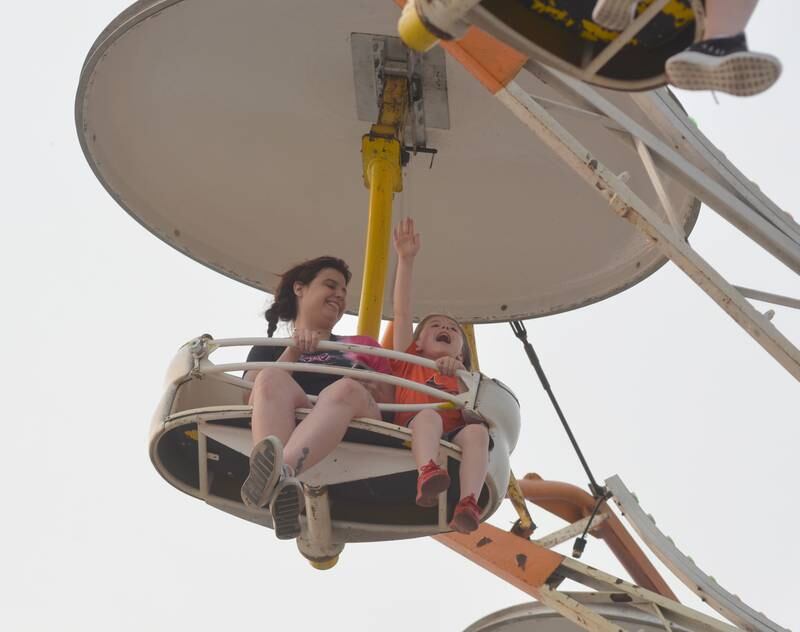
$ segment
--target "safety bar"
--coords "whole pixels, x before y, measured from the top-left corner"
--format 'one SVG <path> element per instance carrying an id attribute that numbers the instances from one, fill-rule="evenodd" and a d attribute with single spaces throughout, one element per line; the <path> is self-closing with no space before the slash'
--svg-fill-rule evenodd
<path id="1" fill-rule="evenodd" d="M 216 340 L 205 335 L 187 343 L 196 361 L 195 371 L 209 375 L 218 375 L 226 381 L 247 388 L 252 388 L 252 382 L 230 375 L 229 372 L 255 370 L 271 367 L 292 371 L 338 375 L 362 381 L 366 380 L 380 382 L 411 389 L 444 401 L 425 404 L 404 404 L 378 403 L 379 410 L 390 412 L 415 412 L 426 409 L 474 408 L 475 399 L 481 374 L 458 370 L 456 374 L 468 389 L 463 393 L 456 395 L 406 379 L 366 369 L 356 369 L 311 363 L 269 362 L 253 362 L 214 364 L 208 357 L 219 348 L 242 346 L 264 346 L 287 347 L 293 344 L 293 338 L 236 338 Z M 434 361 L 411 354 L 364 345 L 327 341 L 320 341 L 317 348 L 322 351 L 329 350 L 347 351 L 404 361 L 434 369 L 438 367 Z"/>

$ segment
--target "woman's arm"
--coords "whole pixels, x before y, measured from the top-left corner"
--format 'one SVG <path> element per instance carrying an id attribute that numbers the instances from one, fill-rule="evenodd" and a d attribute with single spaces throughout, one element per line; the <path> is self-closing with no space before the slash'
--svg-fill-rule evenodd
<path id="1" fill-rule="evenodd" d="M 416 233 L 413 219 L 407 217 L 394 228 L 394 247 L 398 257 L 393 299 L 394 320 L 393 333 L 393 346 L 396 351 L 405 351 L 411 343 L 413 331 L 411 301 L 413 268 L 414 260 L 420 248 L 420 235 Z"/>

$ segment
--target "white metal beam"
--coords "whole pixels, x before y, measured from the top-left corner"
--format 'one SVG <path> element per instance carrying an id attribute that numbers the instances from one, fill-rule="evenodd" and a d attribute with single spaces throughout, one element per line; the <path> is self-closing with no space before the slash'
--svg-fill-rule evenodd
<path id="1" fill-rule="evenodd" d="M 752 609 L 740 599 L 726 590 L 700 569 L 669 540 L 658 528 L 652 518 L 646 515 L 636 499 L 617 475 L 604 481 L 621 512 L 651 551 L 691 590 L 718 612 L 737 625 L 746 630 L 762 632 L 789 632 L 760 613 Z"/>
<path id="2" fill-rule="evenodd" d="M 642 14 L 638 16 L 585 67 L 583 71 L 583 75 L 586 80 L 591 80 L 594 75 L 600 70 L 634 37 L 660 12 L 669 0 L 656 0 L 645 9 Z"/>
<path id="3" fill-rule="evenodd" d="M 800 234 L 765 218 L 763 214 L 756 211 L 727 187 L 713 179 L 605 98 L 591 86 L 546 67 L 530 59 L 525 65 L 526 70 L 535 70 L 534 74 L 567 96 L 571 95 L 579 107 L 599 112 L 618 122 L 622 128 L 647 146 L 657 167 L 681 183 L 707 205 L 794 271 L 800 274 Z"/>
<path id="4" fill-rule="evenodd" d="M 792 375 L 800 381 L 800 351 L 718 273 L 684 241 L 676 238 L 673 230 L 629 188 L 516 83 L 512 81 L 496 94 L 499 100 L 597 192 L 606 199 L 615 212 L 632 223 L 655 243 L 663 253 L 679 267 L 713 299 Z M 797 262 L 800 270 L 800 248 L 797 248 Z M 726 190 L 721 192 L 733 198 Z"/>

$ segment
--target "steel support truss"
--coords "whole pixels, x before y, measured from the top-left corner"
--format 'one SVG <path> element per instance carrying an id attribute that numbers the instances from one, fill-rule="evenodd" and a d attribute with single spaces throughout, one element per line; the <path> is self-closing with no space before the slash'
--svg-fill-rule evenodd
<path id="1" fill-rule="evenodd" d="M 687 630 L 694 632 L 789 632 L 765 615 L 751 608 L 703 572 L 662 533 L 657 529 L 652 518 L 644 512 L 619 477 L 615 476 L 605 481 L 621 512 L 644 542 L 690 591 L 725 618 L 727 622 L 700 612 L 679 602 L 666 584 L 656 585 L 651 574 L 644 583 L 650 588 L 635 584 L 555 552 L 549 548 L 581 532 L 586 527 L 586 519 L 580 520 L 548 536 L 531 541 L 485 523 L 474 533 L 465 535 L 454 533 L 435 536 L 437 540 L 523 591 L 583 629 L 593 632 L 620 632 L 619 626 L 605 617 L 599 605 L 624 605 L 638 609 L 650 615 L 668 632 Z M 609 542 L 600 532 L 603 521 L 614 522 L 618 520 L 608 507 L 604 509 L 588 530 Z M 564 580 L 571 580 L 585 586 L 589 591 L 572 592 L 558 590 Z M 542 500 L 543 507 L 556 500 L 566 500 L 566 496 L 548 494 Z M 643 556 L 639 563 L 650 564 Z"/>
<path id="2" fill-rule="evenodd" d="M 680 231 L 658 175 L 659 170 L 677 180 L 694 195 L 795 272 L 800 273 L 800 226 L 764 196 L 723 158 L 718 150 L 694 129 L 666 90 L 631 96 L 672 142 L 672 147 L 643 127 L 591 87 L 531 60 L 524 65 L 527 70 L 565 96 L 569 103 L 540 99 L 529 94 L 513 81 L 497 92 L 496 97 L 601 196 L 605 198 L 614 212 L 634 225 L 719 305 L 794 377 L 800 381 L 800 350 L 745 298 L 745 294 L 754 297 L 753 291 L 743 291 L 727 281 L 690 246 Z M 613 173 L 547 110 L 566 109 L 576 115 L 594 119 L 616 131 L 623 142 L 631 143 L 642 161 L 663 206 L 666 219 L 642 200 L 625 184 L 624 177 Z M 758 297 L 794 307 L 799 304 L 796 299 L 760 292 Z"/>

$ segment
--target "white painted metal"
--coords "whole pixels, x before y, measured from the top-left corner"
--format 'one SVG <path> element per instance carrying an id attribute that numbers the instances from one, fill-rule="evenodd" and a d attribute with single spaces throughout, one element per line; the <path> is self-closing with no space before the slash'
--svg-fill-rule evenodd
<path id="1" fill-rule="evenodd" d="M 270 367 L 282 369 L 290 372 L 297 371 L 330 375 L 336 375 L 358 379 L 364 379 L 417 390 L 433 397 L 441 398 L 447 402 L 460 406 L 470 405 L 475 393 L 466 393 L 458 395 L 453 395 L 423 384 L 388 374 L 371 372 L 361 369 L 352 369 L 341 367 L 309 363 L 275 362 L 249 362 L 229 363 L 216 365 L 205 360 L 201 365 L 201 373 L 209 375 L 226 372 L 258 370 Z"/>
<path id="2" fill-rule="evenodd" d="M 305 485 L 304 489 L 305 505 L 306 509 L 305 520 L 306 528 L 297 541 L 297 545 L 302 554 L 308 559 L 315 560 L 336 557 L 344 547 L 343 543 L 334 542 L 330 510 L 329 495 L 326 487 L 317 487 Z"/>
<path id="3" fill-rule="evenodd" d="M 458 39 L 466 33 L 470 25 L 464 21 L 465 17 L 474 6 L 482 0 L 427 0 L 423 2 L 419 0 L 408 0 L 403 10 L 416 10 L 419 16 L 424 16 L 424 20 L 453 38 Z"/>
<path id="4" fill-rule="evenodd" d="M 738 628 L 696 611 L 673 600 L 632 584 L 614 576 L 569 558 L 564 558 L 561 565 L 556 573 L 566 578 L 571 579 L 588 587 L 603 591 L 615 591 L 629 596 L 638 602 L 645 601 L 658 606 L 663 614 L 671 621 L 685 627 L 694 632 L 741 632 Z"/>
<path id="5" fill-rule="evenodd" d="M 520 431 L 519 402 L 509 388 L 498 380 L 489 378 L 477 372 L 458 371 L 457 375 L 467 390 L 457 396 L 414 382 L 388 375 L 353 369 L 320 365 L 292 363 L 231 363 L 216 365 L 209 358 L 218 349 L 243 346 L 268 346 L 285 347 L 293 342 L 288 338 L 236 338 L 215 340 L 208 337 L 195 339 L 186 344 L 178 354 L 179 358 L 187 353 L 186 349 L 194 349 L 197 356 L 193 370 L 197 375 L 222 376 L 226 372 L 259 369 L 268 366 L 328 374 L 341 375 L 383 382 L 397 386 L 401 385 L 464 408 L 467 415 L 473 414 L 487 423 L 491 430 L 498 428 L 498 439 L 506 445 L 509 452 L 516 447 Z M 381 348 L 341 342 L 321 341 L 318 346 L 322 350 L 341 350 L 408 362 L 431 368 L 436 368 L 435 362 L 415 355 Z M 378 407 L 388 411 L 403 410 L 420 410 L 438 405 L 412 405 L 382 404 Z M 237 384 L 247 389 L 251 388 L 251 383 L 231 376 L 224 376 L 226 381 Z M 177 368 L 186 367 L 187 361 L 176 361 Z"/>
<path id="6" fill-rule="evenodd" d="M 670 147 L 674 147 L 681 157 L 696 167 L 708 178 L 723 186 L 750 207 L 752 213 L 762 217 L 796 244 L 800 242 L 800 224 L 788 213 L 780 208 L 750 180 L 735 167 L 725 156 L 723 152 L 708 139 L 680 106 L 673 94 L 666 90 L 659 90 L 646 94 L 634 94 L 630 97 L 647 115 L 649 120 L 660 130 L 662 137 L 666 137 Z"/>
<path id="7" fill-rule="evenodd" d="M 687 132 L 696 158 L 714 158 L 714 163 L 704 159 L 699 166 L 642 126 L 596 90 L 572 78 L 530 61 L 525 66 L 541 77 L 548 77 L 560 87 L 564 96 L 574 95 L 579 103 L 613 119 L 634 138 L 645 144 L 652 155 L 655 165 L 663 172 L 669 174 L 693 191 L 707 205 L 796 272 L 800 273 L 800 226 L 786 213 L 781 211 L 761 193 L 756 194 L 757 187 L 751 182 L 748 188 L 741 180 L 743 176 L 735 171 L 729 161 L 722 161 L 719 150 L 712 151 L 713 145 L 696 130 L 692 131 L 688 117 L 684 114 L 680 129 Z M 664 102 L 670 95 L 664 90 L 651 95 L 635 95 L 631 97 L 643 110 L 665 114 Z M 670 123 L 674 125 L 672 135 L 677 132 L 678 112 L 672 108 Z M 749 191 L 749 203 L 738 195 L 743 189 Z M 716 177 L 709 177 L 707 171 L 715 172 Z M 667 119 L 662 118 L 662 127 Z"/>
<path id="8" fill-rule="evenodd" d="M 593 517 L 589 516 L 540 538 L 533 540 L 534 543 L 548 549 L 553 548 L 564 542 L 581 535 L 591 520 L 591 526 L 589 533 L 594 532 L 607 518 L 607 514 L 600 512 Z"/>
<path id="9" fill-rule="evenodd" d="M 653 17 L 660 13 L 669 0 L 655 0 L 638 16 L 610 43 L 594 57 L 588 65 L 583 69 L 582 78 L 590 81 L 594 79 L 598 71 L 604 67 L 614 56 L 638 34 L 641 29 L 648 24 Z"/>
<path id="10" fill-rule="evenodd" d="M 268 343 L 274 346 L 286 346 L 291 339 L 244 338 L 216 340 L 206 335 L 182 345 L 170 366 L 165 395 L 161 399 L 151 426 L 150 455 L 155 467 L 166 480 L 182 491 L 235 515 L 267 525 L 272 524 L 261 516 L 267 510 L 251 510 L 210 493 L 206 458 L 200 458 L 200 483 L 196 489 L 173 476 L 168 463 L 163 462 L 158 449 L 159 441 L 170 431 L 198 428 L 198 451 L 206 452 L 206 436 L 246 456 L 253 447 L 249 428 L 232 426 L 213 422 L 250 417 L 252 408 L 243 404 L 252 384 L 217 372 L 221 370 L 244 370 L 280 365 L 284 363 L 245 363 L 214 365 L 207 357 L 219 348 Z M 519 433 L 519 405 L 512 392 L 500 383 L 478 374 L 463 373 L 463 377 L 469 388 L 467 413 L 486 420 L 494 445 L 490 455 L 486 485 L 489 495 L 484 517 L 491 515 L 499 506 L 505 495 L 510 475 L 509 455 L 516 443 Z M 411 450 L 342 442 L 328 457 L 300 477 L 302 482 L 317 487 L 416 470 Z M 368 524 L 334 521 L 330 537 L 335 544 L 357 541 L 373 541 L 417 537 L 448 531 L 445 498 L 441 497 L 437 523 L 413 526 L 398 524 Z M 378 420 L 354 419 L 349 427 L 411 443 L 410 429 Z M 330 350 L 348 350 L 430 365 L 428 360 L 407 354 L 370 347 L 325 341 L 320 346 Z M 452 443 L 440 441 L 440 457 L 461 460 L 460 449 Z M 304 535 L 309 553 L 324 549 L 328 540 L 310 536 L 304 525 Z M 361 379 L 381 375 L 338 367 L 338 374 L 356 374 Z M 315 364 L 290 364 L 292 368 L 309 372 Z M 298 415 L 303 416 L 310 411 L 300 408 Z M 410 387 L 419 389 L 419 384 L 409 383 Z"/>
<path id="11" fill-rule="evenodd" d="M 679 550 L 675 544 L 658 529 L 654 520 L 643 511 L 638 501 L 617 475 L 605 480 L 606 487 L 612 492 L 615 503 L 636 532 L 655 555 L 691 590 L 718 612 L 744 630 L 752 632 L 790 632 L 784 628 L 768 619 L 765 615 L 754 610 L 737 597 L 724 589 L 712 578 L 706 574 L 688 557 Z"/>
<path id="12" fill-rule="evenodd" d="M 733 286 L 745 297 L 774 304 L 800 309 L 800 299 L 797 299 L 776 294 L 753 289 L 739 286 Z"/>
<path id="13" fill-rule="evenodd" d="M 652 239 L 659 248 L 712 298 L 793 376 L 800 380 L 800 351 L 683 240 L 676 238 L 673 230 L 640 198 L 599 160 L 598 156 L 588 149 L 562 126 L 523 89 L 513 81 L 497 93 L 497 97 L 546 144 L 600 195 L 608 201 L 612 209 Z M 765 224 L 762 219 L 754 214 L 729 192 L 706 178 L 679 156 L 675 154 L 676 166 L 685 175 L 692 174 L 706 181 L 696 185 L 705 193 L 730 202 L 730 209 L 741 212 L 750 222 L 750 226 Z M 793 244 L 782 234 L 776 233 L 771 226 L 762 226 L 765 238 L 771 243 L 785 245 L 787 250 L 773 250 L 775 256 L 787 255 L 783 260 L 800 265 L 800 244 Z M 586 101 L 594 105 L 605 114 L 618 120 L 626 118 L 618 110 L 600 98 L 595 91 L 585 90 L 586 86 L 579 85 L 574 88 Z M 659 151 L 666 155 L 674 153 L 651 135 L 641 130 L 636 136 L 643 139 L 651 151 Z M 578 83 L 564 76 L 561 81 L 568 84 Z M 541 67 L 541 73 L 553 73 Z"/>
<path id="14" fill-rule="evenodd" d="M 201 497 L 207 497 L 209 492 L 208 465 L 207 437 L 200 428 L 198 434 L 198 458 L 199 482 L 198 489 Z"/>
<path id="15" fill-rule="evenodd" d="M 76 120 L 83 151 L 106 190 L 139 222 L 182 253 L 240 281 L 268 291 L 274 289 L 277 273 L 306 258 L 332 253 L 346 259 L 355 271 L 347 307 L 352 314 L 358 304 L 368 194 L 362 183 L 358 140 L 369 129 L 355 111 L 350 33 L 395 33 L 399 9 L 389 0 L 366 3 L 353 2 L 317 3 L 312 21 L 303 2 L 276 3 L 241 0 L 154 0 L 140 3 L 114 21 L 88 53 L 76 101 Z M 574 185 L 574 176 L 521 132 L 519 123 L 451 57 L 446 61 L 450 130 L 427 129 L 427 145 L 439 150 L 431 170 L 428 156 L 413 157 L 406 171 L 407 188 L 396 205 L 414 215 L 427 245 L 420 254 L 414 316 L 444 311 L 465 322 L 501 321 L 558 313 L 606 298 L 644 279 L 666 261 L 658 249 L 632 227 L 605 212 L 603 201 Z M 584 142 L 597 151 L 604 149 L 614 170 L 632 172 L 631 184 L 648 203 L 658 204 L 633 147 L 617 143 L 614 130 L 559 107 L 554 116 L 574 122 Z M 664 182 L 686 232 L 692 227 L 699 207 L 690 192 L 667 176 Z M 655 134 L 661 134 L 627 95 L 608 91 L 607 97 Z M 531 76 L 518 79 L 540 98 L 559 101 L 559 93 Z M 383 315 L 392 315 L 388 296 Z M 302 231 L 303 241 L 287 238 Z"/>
<path id="16" fill-rule="evenodd" d="M 677 239 L 684 239 L 682 228 L 680 225 L 679 220 L 665 191 L 659 175 L 654 163 L 651 155 L 647 147 L 640 139 L 636 138 L 635 142 L 637 150 L 660 201 L 662 209 L 664 210 Z"/>
<path id="17" fill-rule="evenodd" d="M 586 628 L 564 618 L 559 611 L 540 602 L 532 602 L 510 607 L 490 614 L 469 626 L 464 632 L 576 632 Z M 640 632 L 664 632 L 663 624 L 659 618 L 640 611 L 634 607 L 633 602 L 615 603 L 610 597 L 613 593 L 606 594 L 602 600 L 596 598 L 598 593 L 564 592 L 560 594 L 585 607 L 612 624 L 617 631 L 623 630 Z M 673 626 L 673 632 L 690 632 L 687 628 L 680 626 Z"/>
<path id="18" fill-rule="evenodd" d="M 540 602 L 558 612 L 565 618 L 589 632 L 624 632 L 621 628 L 593 610 L 567 595 L 560 592 L 550 586 L 544 585 L 539 592 L 538 598 Z"/>

